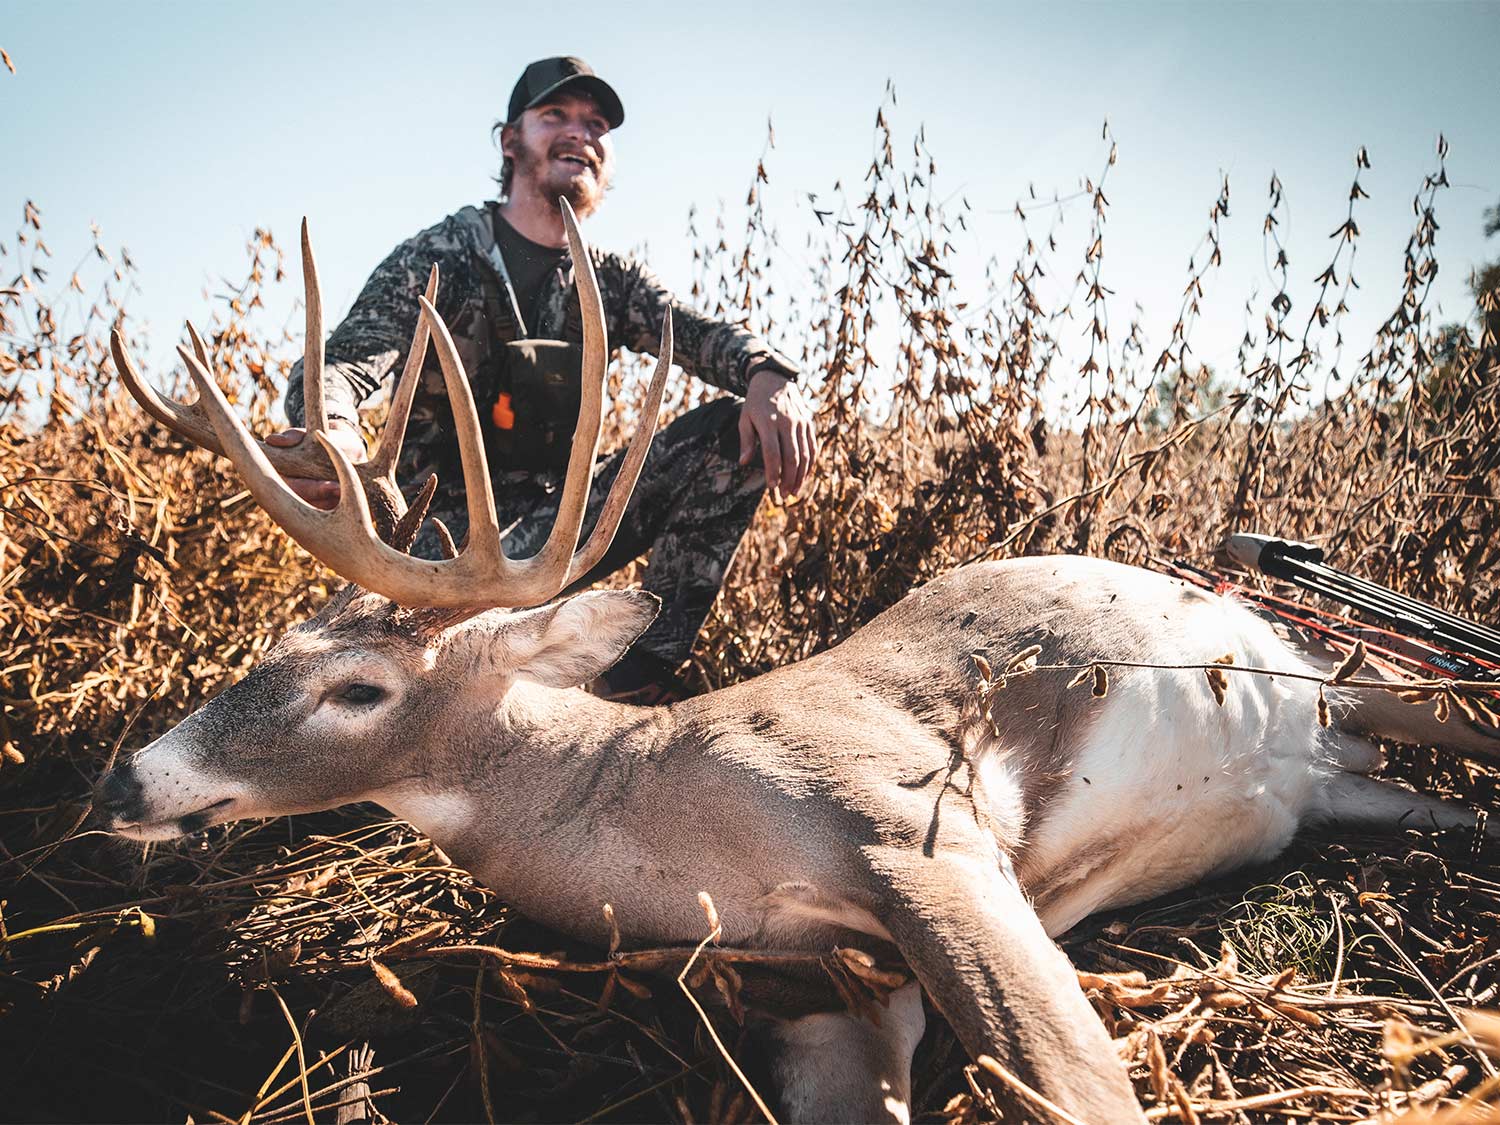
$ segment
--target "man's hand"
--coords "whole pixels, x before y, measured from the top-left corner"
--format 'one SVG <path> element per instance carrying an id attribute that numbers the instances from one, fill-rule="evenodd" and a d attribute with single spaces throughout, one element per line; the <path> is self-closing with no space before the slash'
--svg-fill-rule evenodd
<path id="1" fill-rule="evenodd" d="M 313 506 L 325 510 L 335 507 L 341 494 L 337 480 L 320 480 L 308 478 L 283 478 L 294 493 Z M 347 423 L 331 419 L 329 423 L 331 440 L 348 454 L 355 463 L 362 462 L 368 458 L 364 440 L 358 430 Z M 306 430 L 299 428 L 293 428 L 269 435 L 264 439 L 267 445 L 286 448 L 300 445 L 306 436 Z"/>
<path id="2" fill-rule="evenodd" d="M 757 445 L 761 448 L 767 483 L 779 503 L 783 497 L 797 495 L 811 471 L 819 447 L 811 411 L 796 385 L 774 371 L 763 369 L 752 374 L 739 423 L 740 465 L 750 464 Z"/>

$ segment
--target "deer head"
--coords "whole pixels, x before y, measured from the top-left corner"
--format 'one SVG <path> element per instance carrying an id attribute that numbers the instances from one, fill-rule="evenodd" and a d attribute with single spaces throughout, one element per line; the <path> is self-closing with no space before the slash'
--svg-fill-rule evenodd
<path id="1" fill-rule="evenodd" d="M 492 609 L 455 622 L 450 614 L 405 609 L 385 597 L 348 585 L 315 617 L 291 630 L 246 676 L 100 780 L 95 805 L 114 831 L 139 840 L 168 839 L 231 820 L 309 812 L 372 798 L 401 785 L 444 774 L 443 757 L 470 753 L 465 739 L 486 741 L 485 754 L 500 758 L 513 748 L 508 738 L 517 684 L 567 689 L 586 683 L 614 663 L 654 618 L 658 602 L 641 591 L 597 591 L 526 610 Z"/>
<path id="2" fill-rule="evenodd" d="M 466 714 L 482 717 L 489 738 L 505 726 L 508 701 L 517 683 L 573 689 L 617 661 L 656 613 L 656 599 L 638 591 L 593 592 L 551 603 L 607 552 L 648 451 L 671 359 L 671 322 L 667 320 L 642 420 L 590 538 L 577 549 L 601 427 L 607 348 L 603 309 L 591 262 L 568 205 L 562 204 L 583 313 L 584 343 L 582 403 L 556 522 L 539 553 L 514 561 L 503 550 L 477 411 L 451 336 L 434 306 L 438 278 L 433 270 L 408 358 L 393 397 L 390 422 L 371 461 L 356 466 L 328 437 L 323 404 L 320 300 L 306 224 L 302 227 L 308 339 L 304 373 L 309 428 L 320 450 L 268 447 L 252 438 L 209 373 L 206 347 L 189 325 L 191 348 L 178 349 L 199 392 L 189 405 L 160 397 L 142 382 L 116 333 L 111 346 L 128 388 L 147 411 L 183 437 L 230 458 L 256 500 L 301 545 L 350 583 L 313 619 L 291 630 L 247 676 L 99 781 L 95 804 L 112 829 L 138 839 L 168 839 L 218 822 L 335 807 L 423 774 Z M 437 482 L 431 478 L 409 510 L 393 478 L 406 417 L 429 340 L 436 349 L 457 429 L 470 523 L 466 543 L 442 560 L 423 560 L 407 554 Z M 314 508 L 292 493 L 283 475 L 339 480 L 341 500 L 330 512 Z"/>

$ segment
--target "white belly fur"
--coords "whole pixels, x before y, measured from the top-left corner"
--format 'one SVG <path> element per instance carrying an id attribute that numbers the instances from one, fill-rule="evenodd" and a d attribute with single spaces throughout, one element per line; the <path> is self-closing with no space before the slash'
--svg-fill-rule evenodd
<path id="1" fill-rule="evenodd" d="M 1134 670 L 1115 679 L 1074 771 L 1046 812 L 1024 852 L 1022 877 L 1049 934 L 1060 934 L 1092 912 L 1153 897 L 1239 865 L 1265 860 L 1285 848 L 1331 772 L 1316 716 L 1315 683 L 1230 671 L 1225 704 L 1217 705 L 1203 670 Z M 1232 651 L 1236 665 L 1302 672 L 1315 671 L 1277 637 L 1268 624 L 1228 599 L 1214 599 L 1173 622 L 1153 663 L 1209 662 Z"/>

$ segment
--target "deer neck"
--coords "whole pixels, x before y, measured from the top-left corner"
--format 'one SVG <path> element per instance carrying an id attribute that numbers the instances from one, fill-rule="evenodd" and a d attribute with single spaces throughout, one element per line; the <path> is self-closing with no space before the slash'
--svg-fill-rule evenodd
<path id="1" fill-rule="evenodd" d="M 575 888 L 595 870 L 611 870 L 623 861 L 631 846 L 621 841 L 616 816 L 627 816 L 649 794 L 657 801 L 672 784 L 657 767 L 658 751 L 670 741 L 673 722 L 670 708 L 642 708 L 607 702 L 577 689 L 558 690 L 518 681 L 498 706 L 457 718 L 446 730 L 435 733 L 418 773 L 370 797 L 423 832 L 458 864 L 531 916 L 577 931 L 569 920 L 550 917 L 563 887 Z"/>

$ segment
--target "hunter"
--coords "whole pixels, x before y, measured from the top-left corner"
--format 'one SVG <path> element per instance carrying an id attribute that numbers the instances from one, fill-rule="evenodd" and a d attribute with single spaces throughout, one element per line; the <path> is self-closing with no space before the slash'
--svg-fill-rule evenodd
<path id="1" fill-rule="evenodd" d="M 505 120 L 494 127 L 503 157 L 498 201 L 464 208 L 398 246 L 376 269 L 326 345 L 326 407 L 334 438 L 357 458 L 366 454 L 356 411 L 399 371 L 418 316 L 418 300 L 433 262 L 441 268 L 437 302 L 470 377 L 485 434 L 506 554 L 522 558 L 538 550 L 552 525 L 578 407 L 582 325 L 558 198 L 566 197 L 580 220 L 601 207 L 614 171 L 613 134 L 625 117 L 616 92 L 579 58 L 557 57 L 531 63 L 514 86 Z M 668 309 L 676 331 L 675 360 L 686 372 L 728 393 L 686 413 L 657 434 L 611 550 L 576 588 L 587 586 L 650 551 L 642 587 L 660 597 L 663 611 L 595 690 L 612 698 L 653 704 L 682 696 L 679 674 L 767 486 L 785 495 L 797 495 L 809 473 L 818 447 L 809 409 L 795 384 L 799 372 L 791 361 L 746 329 L 708 318 L 677 300 L 642 262 L 591 248 L 611 345 L 655 353 Z M 413 408 L 400 473 L 405 482 L 419 482 L 435 471 L 440 482 L 431 510 L 461 543 L 467 528 L 458 451 L 440 373 L 431 354 Z M 587 536 L 623 459 L 622 449 L 597 460 L 583 535 Z M 306 501 L 329 508 L 338 500 L 337 482 L 301 480 L 290 483 Z M 284 406 L 294 428 L 305 422 L 300 371 L 294 370 Z M 421 557 L 438 557 L 439 539 L 430 520 L 412 550 Z M 305 434 L 297 427 L 271 437 L 273 444 L 295 445 Z"/>

